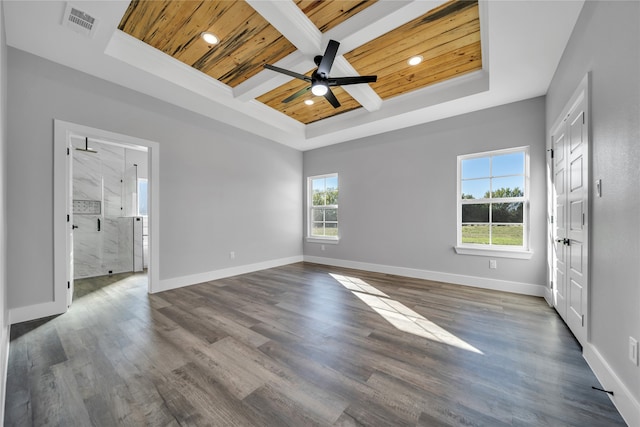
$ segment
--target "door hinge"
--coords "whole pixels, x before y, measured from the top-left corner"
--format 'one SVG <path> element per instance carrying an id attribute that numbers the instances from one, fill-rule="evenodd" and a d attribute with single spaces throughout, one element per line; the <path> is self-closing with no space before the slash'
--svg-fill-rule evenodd
<path id="1" fill-rule="evenodd" d="M 582 213 L 582 224 L 584 227 L 585 223 L 585 213 Z"/>
<path id="2" fill-rule="evenodd" d="M 70 150 L 68 146 L 67 149 L 67 155 L 70 155 Z"/>
<path id="3" fill-rule="evenodd" d="M 70 222 L 70 216 L 71 215 L 67 214 L 67 222 Z"/>
<path id="4" fill-rule="evenodd" d="M 551 216 L 550 219 L 550 223 L 553 224 L 554 222 L 554 216 Z"/>
<path id="5" fill-rule="evenodd" d="M 553 281 L 550 281 L 550 287 L 549 285 L 550 289 L 553 289 Z"/>
<path id="6" fill-rule="evenodd" d="M 67 282 L 68 288 L 69 290 L 70 288 L 70 281 Z"/>
<path id="7" fill-rule="evenodd" d="M 581 327 L 584 327 L 584 315 L 581 315 Z"/>
<path id="8" fill-rule="evenodd" d="M 546 151 L 550 152 L 550 156 L 553 160 L 554 156 L 554 149 L 549 149 Z"/>

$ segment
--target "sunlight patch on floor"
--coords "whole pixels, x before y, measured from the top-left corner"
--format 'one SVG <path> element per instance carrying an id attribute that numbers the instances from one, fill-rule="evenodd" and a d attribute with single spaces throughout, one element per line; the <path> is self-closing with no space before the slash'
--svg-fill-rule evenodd
<path id="1" fill-rule="evenodd" d="M 362 301 L 379 314 L 393 326 L 402 331 L 479 354 L 483 354 L 481 351 L 437 325 L 423 316 L 402 304 L 398 301 L 391 299 L 388 295 L 358 278 L 329 273 L 336 281 L 349 290 Z"/>

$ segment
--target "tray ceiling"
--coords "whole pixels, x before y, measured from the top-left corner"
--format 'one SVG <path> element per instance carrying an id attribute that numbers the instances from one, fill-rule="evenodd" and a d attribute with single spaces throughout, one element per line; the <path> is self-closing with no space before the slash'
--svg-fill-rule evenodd
<path id="1" fill-rule="evenodd" d="M 230 86 L 234 87 L 263 70 L 263 63 L 276 62 L 296 50 L 293 45 L 246 2 L 222 0 L 208 1 L 142 0 L 131 2 L 120 24 L 119 29 L 157 49 Z M 219 45 L 209 45 L 199 36 L 208 30 L 220 39 Z"/>
<path id="2" fill-rule="evenodd" d="M 263 64 L 274 64 L 295 52 L 296 39 L 290 41 L 249 4 L 245 1 L 209 0 L 203 1 L 139 0 L 131 2 L 119 25 L 120 30 L 209 76 L 233 88 L 261 72 L 271 73 L 263 68 Z M 370 40 L 362 39 L 364 43 L 343 54 L 344 62 L 343 67 L 351 67 L 360 75 L 378 75 L 378 82 L 371 84 L 373 95 L 383 100 L 407 93 L 475 71 L 482 69 L 482 59 L 478 1 L 450 0 L 408 22 Z M 284 99 L 309 85 L 304 81 L 292 80 L 263 93 L 256 93 L 254 99 L 304 124 L 308 124 L 363 107 L 357 92 L 350 94 L 347 89 L 335 88 L 334 93 L 342 105 L 334 109 L 325 98 L 315 96 L 310 92 L 288 103 L 282 103 Z M 324 33 L 348 21 L 377 1 L 321 1 L 297 0 L 295 4 L 318 32 Z M 221 41 L 216 45 L 209 45 L 199 36 L 206 31 L 215 34 Z M 417 66 L 408 66 L 407 59 L 419 55 L 425 60 Z M 309 76 L 316 68 L 305 70 Z"/>
<path id="3" fill-rule="evenodd" d="M 482 0 L 470 2 L 438 0 L 326 1 L 294 0 L 186 1 L 3 0 L 6 45 L 22 50 L 279 143 L 305 150 L 365 137 L 538 96 L 544 96 L 583 5 L 584 0 L 550 1 L 529 0 L 507 1 Z M 320 96 L 311 107 L 302 101 L 283 105 L 281 101 L 303 87 L 305 83 L 262 67 L 265 62 L 303 75 L 315 71 L 314 56 L 323 53 L 330 39 L 341 43 L 331 70 L 331 77 L 377 74 L 378 83 L 342 86 L 334 91 L 343 106 L 336 111 Z M 91 32 L 71 28 L 65 17 L 70 6 L 93 19 Z M 207 29 L 221 37 L 221 44 L 210 48 L 198 36 Z M 415 52 L 423 56 L 423 64 L 408 68 L 406 59 Z"/>

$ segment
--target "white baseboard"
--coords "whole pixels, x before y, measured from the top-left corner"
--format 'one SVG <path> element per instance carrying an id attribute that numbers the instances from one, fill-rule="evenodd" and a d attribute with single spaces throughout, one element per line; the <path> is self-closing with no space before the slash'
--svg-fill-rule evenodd
<path id="1" fill-rule="evenodd" d="M 630 426 L 640 426 L 640 402 L 634 398 L 630 391 L 611 368 L 607 362 L 593 345 L 587 344 L 583 349 L 583 356 L 605 390 L 610 390 L 614 391 L 614 396 L 609 396 L 612 401 L 626 422 Z"/>
<path id="2" fill-rule="evenodd" d="M 61 302 L 59 301 L 54 301 L 9 309 L 9 323 L 14 324 L 64 313 L 67 310 L 66 301 Z"/>
<path id="3" fill-rule="evenodd" d="M 456 284 L 487 289 L 509 292 L 534 296 L 543 297 L 545 292 L 545 286 L 543 285 L 509 281 L 441 272 L 409 268 L 376 264 L 322 257 L 310 256 L 304 256 L 304 261 L 321 264 L 381 273 Z"/>
<path id="4" fill-rule="evenodd" d="M 168 279 L 160 280 L 159 289 L 153 289 L 150 293 L 154 293 L 215 280 L 253 272 L 303 261 L 303 255 L 272 260 L 251 264 L 244 265 L 196 274 Z"/>
<path id="5" fill-rule="evenodd" d="M 303 261 L 302 255 L 291 257 L 272 260 L 202 273 L 162 280 L 161 279 L 158 287 L 150 290 L 150 293 L 154 293 L 186 286 L 209 281 L 233 276 L 280 266 Z M 58 302 L 54 301 L 10 309 L 9 312 L 9 323 L 13 324 L 65 313 L 67 308 L 65 302 Z"/>

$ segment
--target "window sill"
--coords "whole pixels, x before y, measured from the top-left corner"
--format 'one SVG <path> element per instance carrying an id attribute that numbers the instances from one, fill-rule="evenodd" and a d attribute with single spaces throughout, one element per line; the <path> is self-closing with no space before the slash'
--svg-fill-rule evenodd
<path id="1" fill-rule="evenodd" d="M 490 248 L 479 248 L 455 246 L 454 249 L 457 254 L 466 255 L 471 255 L 492 257 L 496 257 L 518 259 L 529 259 L 533 256 L 533 251 L 517 250 L 498 249 Z"/>
<path id="2" fill-rule="evenodd" d="M 306 237 L 306 242 L 310 243 L 329 244 L 336 244 L 336 246 L 339 242 L 339 238 L 334 238 L 326 237 L 328 238 L 314 237 Z"/>

